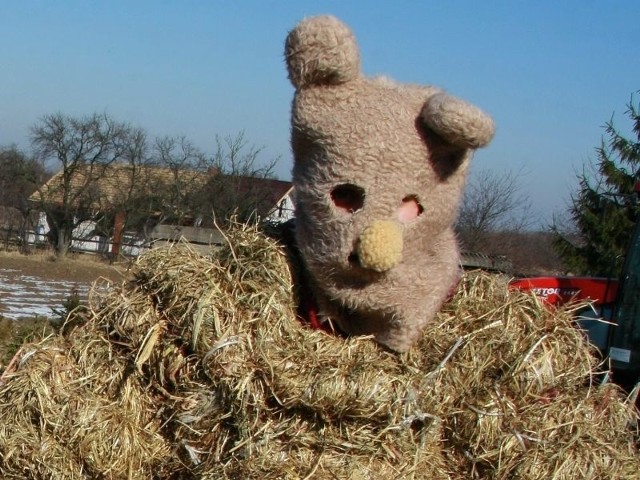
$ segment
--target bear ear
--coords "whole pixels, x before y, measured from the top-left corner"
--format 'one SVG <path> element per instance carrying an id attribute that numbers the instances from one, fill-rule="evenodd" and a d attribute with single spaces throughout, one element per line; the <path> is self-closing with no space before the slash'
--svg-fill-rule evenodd
<path id="1" fill-rule="evenodd" d="M 288 69 L 289 79 L 296 88 L 303 88 L 311 85 L 332 84 L 341 84 L 357 78 L 360 73 L 360 59 L 356 40 L 350 29 L 338 19 L 332 16 L 319 16 L 306 19 L 301 22 L 288 34 L 285 44 L 285 56 Z"/>
<path id="2" fill-rule="evenodd" d="M 434 131 L 445 141 L 453 146 L 465 149 L 474 149 L 486 146 L 491 141 L 495 129 L 493 120 L 486 114 L 476 107 L 444 93 L 438 93 L 428 99 L 422 109 L 420 117 L 424 124 Z"/>

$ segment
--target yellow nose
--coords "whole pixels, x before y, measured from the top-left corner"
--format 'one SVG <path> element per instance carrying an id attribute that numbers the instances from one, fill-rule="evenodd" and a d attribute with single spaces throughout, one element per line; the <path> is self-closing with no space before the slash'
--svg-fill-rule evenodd
<path id="1" fill-rule="evenodd" d="M 379 272 L 384 272 L 389 270 L 395 266 L 401 260 L 403 247 L 402 228 L 398 223 L 392 221 L 382 220 L 377 220 L 365 229 L 360 236 L 357 247 L 357 251 L 360 264 L 364 267 Z"/>

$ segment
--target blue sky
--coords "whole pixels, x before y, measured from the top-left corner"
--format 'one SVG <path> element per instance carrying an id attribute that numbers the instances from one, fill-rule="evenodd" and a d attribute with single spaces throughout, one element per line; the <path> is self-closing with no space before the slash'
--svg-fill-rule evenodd
<path id="1" fill-rule="evenodd" d="M 257 1 L 69 1 L 3 0 L 0 4 L 0 145 L 14 144 L 29 149 L 29 128 L 45 114 L 60 112 L 76 116 L 100 112 L 144 128 L 151 136 L 184 135 L 205 151 L 213 150 L 215 135 L 234 135 L 243 130 L 250 143 L 265 147 L 264 158 L 281 157 L 277 170 L 279 177 L 288 180 L 291 164 L 289 145 L 289 106 L 294 91 L 287 80 L 282 51 L 285 34 L 303 17 L 325 13 L 335 14 L 353 29 L 360 45 L 365 75 L 385 74 L 399 81 L 436 85 L 483 108 L 495 118 L 498 132 L 491 146 L 475 154 L 474 169 L 521 172 L 522 189 L 530 195 L 543 223 L 565 208 L 570 191 L 576 188 L 575 174 L 592 158 L 603 134 L 602 125 L 611 118 L 624 130 L 629 126 L 624 112 L 633 92 L 640 90 L 640 4 L 637 0 L 493 1 Z"/>

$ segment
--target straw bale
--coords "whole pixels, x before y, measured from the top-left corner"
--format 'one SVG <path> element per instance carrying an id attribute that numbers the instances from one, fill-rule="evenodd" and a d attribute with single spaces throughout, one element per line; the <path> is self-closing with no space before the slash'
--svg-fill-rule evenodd
<path id="1" fill-rule="evenodd" d="M 634 478 L 621 471 L 631 471 L 638 466 L 638 459 L 630 432 L 636 424 L 637 418 L 632 406 L 624 403 L 618 388 L 612 385 L 597 386 L 591 384 L 597 361 L 583 335 L 572 323 L 570 310 L 550 310 L 541 306 L 535 297 L 504 290 L 486 296 L 500 283 L 485 275 L 467 276 L 453 302 L 446 307 L 441 316 L 451 315 L 458 338 L 457 347 L 446 366 L 449 381 L 459 385 L 461 395 L 445 420 L 448 441 L 468 462 L 470 473 L 479 478 L 614 478 Z M 572 468 L 571 461 L 582 462 L 580 468 Z"/>
<path id="2" fill-rule="evenodd" d="M 449 479 L 474 478 L 635 478 L 640 463 L 634 441 L 636 414 L 615 386 L 594 384 L 592 375 L 599 367 L 585 339 L 572 323 L 570 309 L 550 311 L 531 296 L 507 290 L 504 279 L 483 274 L 465 274 L 453 299 L 445 306 L 413 351 L 400 355 L 383 350 L 368 338 L 344 338 L 309 329 L 296 318 L 294 292 L 287 259 L 282 247 L 253 227 L 237 226 L 226 234 L 227 246 L 206 257 L 181 244 L 156 249 L 140 257 L 132 269 L 130 280 L 110 289 L 92 292 L 88 307 L 70 316 L 65 336 L 54 336 L 22 349 L 21 360 L 0 386 L 0 456 L 0 476 L 21 479 L 29 468 L 31 478 L 230 478 L 343 478 L 366 479 L 401 478 Z"/>
<path id="3" fill-rule="evenodd" d="M 106 475 L 110 478 L 128 478 L 134 472 L 150 475 L 159 455 L 168 454 L 168 445 L 158 433 L 158 424 L 154 420 L 155 408 L 133 381 L 124 381 L 118 373 L 118 363 L 92 363 L 82 354 L 100 349 L 95 340 L 82 346 L 80 339 L 72 347 L 60 336 L 26 347 L 18 370 L 0 390 L 0 413 L 4 422 L 0 435 L 0 455 L 3 478 L 94 478 Z M 104 380 L 121 380 L 119 392 L 112 398 L 107 393 Z"/>
<path id="4" fill-rule="evenodd" d="M 269 478 L 396 478 L 410 478 L 413 473 L 419 478 L 449 479 L 437 430 L 431 435 L 419 436 L 409 428 L 375 432 L 369 426 L 335 428 L 335 426 L 324 424 L 315 425 L 307 419 L 289 416 L 279 421 L 265 424 L 264 429 L 247 444 L 247 451 L 238 452 L 226 461 L 212 464 L 205 478 L 248 478 L 252 479 Z M 380 460 L 394 458 L 395 462 Z"/>

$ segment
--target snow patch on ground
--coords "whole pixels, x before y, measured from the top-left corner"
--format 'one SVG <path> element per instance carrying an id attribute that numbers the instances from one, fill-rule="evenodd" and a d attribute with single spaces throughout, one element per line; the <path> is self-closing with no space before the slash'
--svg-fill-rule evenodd
<path id="1" fill-rule="evenodd" d="M 61 309 L 67 298 L 74 294 L 78 294 L 81 299 L 85 299 L 90 288 L 90 284 L 83 282 L 59 281 L 47 279 L 31 275 L 24 275 L 18 270 L 0 268 L 0 315 L 6 318 L 17 319 L 25 317 L 44 316 L 49 317 L 53 315 L 52 309 Z"/>

